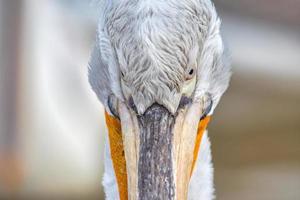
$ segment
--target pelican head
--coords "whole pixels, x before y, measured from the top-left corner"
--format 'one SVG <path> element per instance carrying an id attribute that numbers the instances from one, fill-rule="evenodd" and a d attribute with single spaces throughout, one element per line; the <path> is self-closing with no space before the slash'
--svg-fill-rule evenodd
<path id="1" fill-rule="evenodd" d="M 188 187 L 193 165 L 195 146 L 199 122 L 212 115 L 223 93 L 227 89 L 230 77 L 230 67 L 224 63 L 224 51 L 222 39 L 220 35 L 220 20 L 213 5 L 210 0 L 170 0 L 166 1 L 158 0 L 111 0 L 104 2 L 102 16 L 99 22 L 96 42 L 89 65 L 89 80 L 93 89 L 104 106 L 108 117 L 116 119 L 120 124 L 126 167 L 128 198 L 133 200 L 138 199 L 187 199 Z"/>

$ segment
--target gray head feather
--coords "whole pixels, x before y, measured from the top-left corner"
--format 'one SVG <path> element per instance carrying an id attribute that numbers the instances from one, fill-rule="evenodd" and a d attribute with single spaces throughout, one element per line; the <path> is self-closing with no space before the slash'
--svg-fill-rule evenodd
<path id="1" fill-rule="evenodd" d="M 230 67 L 223 64 L 223 43 L 219 32 L 220 28 L 220 21 L 210 0 L 170 0 L 166 1 L 158 0 L 111 0 L 104 1 L 103 14 L 99 22 L 98 37 L 91 58 L 89 76 L 90 82 L 94 90 L 103 104 L 107 107 L 107 99 L 110 94 L 115 94 L 120 100 L 125 100 L 132 96 L 139 113 L 143 113 L 145 109 L 155 102 L 162 104 L 172 112 L 175 112 L 182 94 L 182 88 L 185 83 L 185 71 L 193 64 L 197 64 L 197 83 L 194 94 L 194 100 L 209 92 L 213 98 L 214 108 L 227 87 L 230 76 Z M 193 49 L 197 49 L 196 55 L 192 56 Z"/>

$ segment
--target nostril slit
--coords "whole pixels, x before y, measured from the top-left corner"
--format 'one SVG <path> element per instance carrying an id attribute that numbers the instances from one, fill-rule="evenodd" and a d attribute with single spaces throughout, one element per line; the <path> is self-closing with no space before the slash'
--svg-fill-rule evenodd
<path id="1" fill-rule="evenodd" d="M 137 108 L 134 102 L 132 97 L 130 97 L 128 101 L 128 105 L 131 109 L 137 113 L 138 113 Z"/>

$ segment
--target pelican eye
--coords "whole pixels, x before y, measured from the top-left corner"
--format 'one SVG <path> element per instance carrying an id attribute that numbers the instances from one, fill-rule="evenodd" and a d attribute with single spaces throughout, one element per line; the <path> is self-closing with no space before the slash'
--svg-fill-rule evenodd
<path id="1" fill-rule="evenodd" d="M 193 65 L 192 67 L 189 67 L 186 72 L 185 77 L 186 81 L 191 80 L 195 75 L 196 69 Z"/>
<path id="2" fill-rule="evenodd" d="M 194 69 L 192 69 L 189 71 L 189 75 L 193 75 L 194 71 Z"/>
<path id="3" fill-rule="evenodd" d="M 188 97 L 190 97 L 193 93 L 195 89 L 196 83 L 196 65 L 191 65 L 193 66 L 188 67 L 185 72 L 185 81 L 182 88 L 182 94 Z"/>
<path id="4" fill-rule="evenodd" d="M 122 78 L 124 78 L 124 74 L 121 70 L 121 74 Z"/>

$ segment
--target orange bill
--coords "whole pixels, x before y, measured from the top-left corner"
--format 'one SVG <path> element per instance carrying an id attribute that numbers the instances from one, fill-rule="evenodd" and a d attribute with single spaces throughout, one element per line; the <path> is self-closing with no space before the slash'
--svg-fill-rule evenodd
<path id="1" fill-rule="evenodd" d="M 121 125 L 120 120 L 108 114 L 109 113 L 105 113 L 106 121 L 107 126 L 110 146 L 111 156 L 116 177 L 119 192 L 120 196 L 120 200 L 128 200 L 128 189 L 126 169 L 126 162 L 124 152 L 124 148 L 122 136 Z M 190 177 L 191 176 L 197 159 L 201 143 L 202 137 L 205 131 L 210 120 L 209 115 L 199 122 L 197 134 L 194 148 L 192 168 Z"/>

